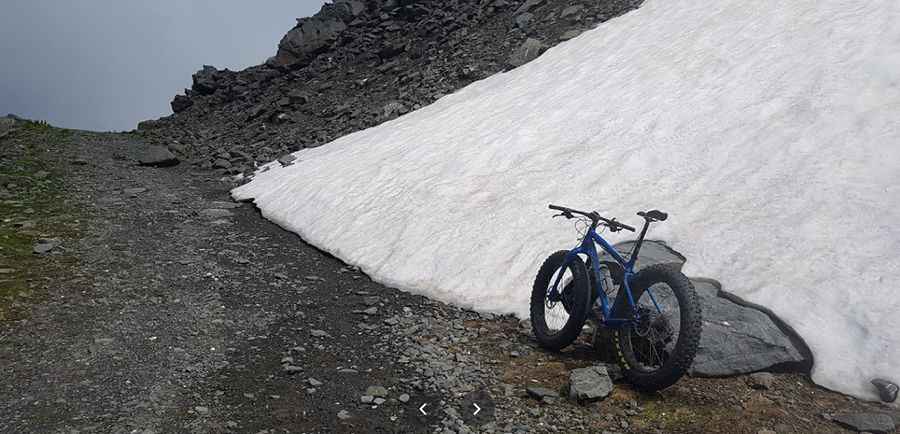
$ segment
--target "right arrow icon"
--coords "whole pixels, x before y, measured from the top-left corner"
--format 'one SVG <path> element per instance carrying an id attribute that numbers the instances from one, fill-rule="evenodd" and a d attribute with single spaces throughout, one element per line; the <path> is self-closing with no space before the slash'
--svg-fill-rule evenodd
<path id="1" fill-rule="evenodd" d="M 474 413 L 473 412 L 473 416 L 477 416 L 481 409 L 477 404 L 478 403 L 473 403 L 473 405 L 476 409 Z"/>

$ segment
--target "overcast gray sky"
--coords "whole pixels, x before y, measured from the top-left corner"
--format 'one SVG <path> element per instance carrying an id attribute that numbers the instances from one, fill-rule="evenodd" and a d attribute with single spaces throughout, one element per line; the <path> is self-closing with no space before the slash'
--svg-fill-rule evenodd
<path id="1" fill-rule="evenodd" d="M 279 40 L 295 23 L 295 18 L 315 14 L 325 1 L 319 0 L 276 0 L 254 1 L 220 0 L 1 0 L 0 5 L 0 116 L 13 113 L 29 118 L 45 120 L 56 126 L 95 130 L 131 130 L 141 120 L 170 114 L 169 100 L 191 84 L 191 74 L 205 64 L 235 70 L 261 63 L 274 54 Z"/>

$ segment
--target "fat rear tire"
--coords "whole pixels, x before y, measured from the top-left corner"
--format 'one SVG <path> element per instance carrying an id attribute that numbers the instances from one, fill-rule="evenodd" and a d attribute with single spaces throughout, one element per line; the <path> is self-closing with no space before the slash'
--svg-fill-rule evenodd
<path id="1" fill-rule="evenodd" d="M 664 283 L 671 289 L 679 306 L 679 332 L 674 349 L 668 356 L 667 360 L 657 369 L 651 372 L 637 368 L 638 362 L 628 334 L 632 331 L 631 327 L 616 329 L 613 339 L 617 354 L 617 360 L 627 381 L 639 389 L 645 391 L 657 391 L 675 384 L 690 368 L 698 349 L 701 335 L 702 321 L 701 309 L 694 287 L 688 278 L 682 274 L 675 264 L 657 264 L 648 267 L 635 274 L 631 283 L 632 294 L 635 301 L 640 300 L 645 291 L 655 284 Z M 624 295 L 624 291 L 619 291 L 615 304 L 616 317 L 631 317 L 631 308 Z"/>

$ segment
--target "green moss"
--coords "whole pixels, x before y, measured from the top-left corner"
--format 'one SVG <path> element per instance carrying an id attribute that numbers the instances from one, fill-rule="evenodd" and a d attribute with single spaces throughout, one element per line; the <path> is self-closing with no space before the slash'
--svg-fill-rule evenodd
<path id="1" fill-rule="evenodd" d="M 703 420 L 703 416 L 698 413 L 697 409 L 685 407 L 676 406 L 661 400 L 646 401 L 642 403 L 644 410 L 642 414 L 642 418 L 653 425 L 659 427 L 666 432 L 670 431 L 681 432 L 696 426 L 698 422 Z"/>
<path id="2" fill-rule="evenodd" d="M 11 305 L 21 296 L 29 294 L 37 282 L 55 273 L 60 261 L 50 260 L 33 254 L 33 246 L 36 240 L 42 238 L 72 239 L 77 236 L 77 228 L 70 225 L 81 212 L 78 208 L 66 203 L 65 185 L 50 156 L 53 149 L 67 145 L 71 138 L 70 131 L 55 128 L 41 122 L 24 122 L 0 141 L 0 291 L 0 320 L 9 318 Z"/>

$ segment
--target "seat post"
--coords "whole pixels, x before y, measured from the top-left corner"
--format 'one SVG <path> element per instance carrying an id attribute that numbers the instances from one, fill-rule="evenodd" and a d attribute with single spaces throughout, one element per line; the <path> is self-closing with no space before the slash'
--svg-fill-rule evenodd
<path id="1" fill-rule="evenodd" d="M 629 262 L 635 263 L 637 259 L 639 253 L 646 233 L 648 229 L 651 220 L 645 217 L 645 222 L 635 246 L 630 259 Z"/>

